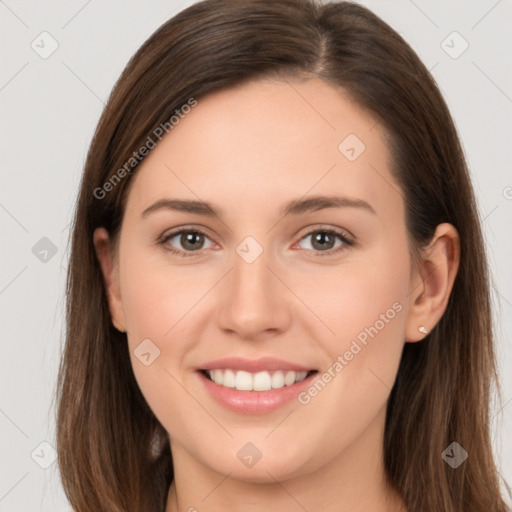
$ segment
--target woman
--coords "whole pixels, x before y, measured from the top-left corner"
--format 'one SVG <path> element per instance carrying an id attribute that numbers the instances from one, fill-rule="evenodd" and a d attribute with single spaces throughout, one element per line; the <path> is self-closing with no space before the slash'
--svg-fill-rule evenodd
<path id="1" fill-rule="evenodd" d="M 369 10 L 347 2 L 320 4 L 311 0 L 239 1 L 205 0 L 186 9 L 160 27 L 131 59 L 109 98 L 89 151 L 76 210 L 68 279 L 67 341 L 59 376 L 58 453 L 64 487 L 75 511 L 281 510 L 505 512 L 489 438 L 489 397 L 495 374 L 487 266 L 472 188 L 453 121 L 431 75 L 402 38 Z"/>

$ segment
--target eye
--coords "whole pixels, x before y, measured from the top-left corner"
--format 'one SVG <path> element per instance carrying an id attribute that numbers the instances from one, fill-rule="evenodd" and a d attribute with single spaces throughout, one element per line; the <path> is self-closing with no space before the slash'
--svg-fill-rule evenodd
<path id="1" fill-rule="evenodd" d="M 204 245 L 206 239 L 209 240 L 208 236 L 202 231 L 196 228 L 193 229 L 184 227 L 163 236 L 163 238 L 157 242 L 165 247 L 164 248 L 172 253 L 185 257 L 194 256 L 194 253 L 198 252 L 202 249 L 211 248 L 211 245 L 206 247 Z M 176 244 L 181 247 L 176 248 Z M 210 241 L 212 245 L 214 243 Z"/>
<path id="2" fill-rule="evenodd" d="M 306 236 L 302 237 L 299 243 L 311 238 L 311 242 L 307 245 L 311 246 L 305 249 L 311 249 L 321 256 L 337 253 L 353 245 L 354 241 L 347 233 L 330 227 L 325 229 L 321 227 L 309 232 Z M 339 243 L 336 243 L 338 239 Z"/>
<path id="3" fill-rule="evenodd" d="M 165 235 L 157 242 L 170 252 L 179 256 L 186 257 L 194 256 L 203 249 L 213 248 L 214 243 L 209 238 L 207 234 L 200 229 L 196 228 L 191 228 L 183 227 Z M 306 249 L 315 251 L 315 254 L 323 256 L 339 252 L 354 244 L 353 238 L 345 232 L 331 227 L 326 228 L 320 227 L 308 233 L 299 240 L 295 245 L 297 245 L 309 238 L 312 240 Z M 210 240 L 210 244 L 205 246 L 206 240 Z"/>

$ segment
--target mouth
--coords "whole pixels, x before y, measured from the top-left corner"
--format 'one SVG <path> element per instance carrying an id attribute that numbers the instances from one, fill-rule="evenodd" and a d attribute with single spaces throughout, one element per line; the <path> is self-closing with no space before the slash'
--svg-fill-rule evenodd
<path id="1" fill-rule="evenodd" d="M 308 386 L 312 385 L 314 380 L 319 373 L 317 369 L 308 369 L 308 367 L 272 357 L 265 357 L 255 360 L 233 357 L 210 362 L 199 367 L 196 372 L 208 397 L 218 404 L 231 411 L 244 414 L 258 415 L 269 413 L 290 403 Z"/>
<path id="2" fill-rule="evenodd" d="M 246 391 L 263 392 L 273 390 L 277 390 L 303 382 L 317 372 L 317 370 L 304 371 L 284 370 L 275 370 L 254 372 L 232 369 L 203 369 L 199 371 L 205 378 L 219 386 L 234 389 L 238 391 Z"/>

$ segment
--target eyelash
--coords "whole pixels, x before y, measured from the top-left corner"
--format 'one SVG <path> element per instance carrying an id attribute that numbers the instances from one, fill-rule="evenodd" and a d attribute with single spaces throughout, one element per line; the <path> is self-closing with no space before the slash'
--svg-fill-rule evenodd
<path id="1" fill-rule="evenodd" d="M 338 237 L 344 243 L 336 249 L 331 249 L 327 251 L 314 251 L 315 256 L 329 256 L 340 252 L 354 245 L 355 241 L 346 234 L 346 233 L 331 227 L 327 228 L 320 227 L 310 231 L 300 238 L 299 242 L 311 235 L 315 233 L 324 233 Z M 209 238 L 206 232 L 198 228 L 191 228 L 183 227 L 161 237 L 157 242 L 158 244 L 171 253 L 181 257 L 192 257 L 202 251 L 183 251 L 175 249 L 167 245 L 167 242 L 171 239 L 182 233 L 188 233 L 201 234 Z"/>

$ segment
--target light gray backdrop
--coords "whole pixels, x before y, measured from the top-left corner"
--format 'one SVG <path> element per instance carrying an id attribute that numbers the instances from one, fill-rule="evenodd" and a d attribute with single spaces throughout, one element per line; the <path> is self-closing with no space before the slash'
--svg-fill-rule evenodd
<path id="1" fill-rule="evenodd" d="M 64 294 L 69 225 L 88 144 L 109 92 L 130 56 L 157 27 L 192 1 L 57 0 L 42 2 L 34 0 L 0 0 L 0 25 L 1 70 L 0 77 L 1 161 L 0 218 L 1 234 L 0 301 L 2 325 L 0 407 L 0 511 L 70 511 L 60 485 L 55 458 L 53 394 L 63 330 Z M 512 275 L 511 271 L 512 177 L 510 166 L 512 159 L 512 0 L 449 1 L 405 0 L 363 0 L 362 4 L 371 8 L 405 37 L 432 71 L 449 104 L 461 136 L 474 181 L 488 244 L 494 279 L 495 322 L 504 401 L 493 408 L 493 428 L 495 448 L 502 471 L 510 486 L 512 482 Z"/>

